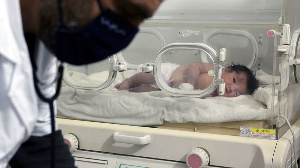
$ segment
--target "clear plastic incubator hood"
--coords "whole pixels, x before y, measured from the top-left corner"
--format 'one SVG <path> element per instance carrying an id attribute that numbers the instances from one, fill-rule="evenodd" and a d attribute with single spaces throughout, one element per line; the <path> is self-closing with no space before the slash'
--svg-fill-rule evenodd
<path id="1" fill-rule="evenodd" d="M 300 59 L 300 0 L 294 0 L 188 0 L 165 0 L 154 15 L 143 23 L 137 36 L 127 48 L 103 61 L 83 66 L 67 65 L 60 97 L 57 102 L 58 115 L 57 119 L 59 127 L 62 131 L 79 168 L 92 167 L 125 168 L 144 168 L 148 167 L 163 168 L 234 167 L 268 168 L 275 167 L 297 167 L 300 144 L 300 73 L 299 69 Z M 252 93 L 233 90 L 225 75 L 237 65 L 241 65 L 252 71 L 258 81 L 258 88 Z M 237 84 L 243 71 L 232 77 L 230 81 Z M 246 84 L 252 83 L 247 79 Z"/>

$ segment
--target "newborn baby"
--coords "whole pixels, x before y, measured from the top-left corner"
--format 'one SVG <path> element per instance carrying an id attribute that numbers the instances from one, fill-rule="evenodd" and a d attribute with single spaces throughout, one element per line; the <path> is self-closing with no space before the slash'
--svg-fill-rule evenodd
<path id="1" fill-rule="evenodd" d="M 192 63 L 188 65 L 179 65 L 171 63 L 163 63 L 161 69 L 163 76 L 163 78 L 168 85 L 173 88 L 185 87 L 203 90 L 209 86 L 213 80 L 213 76 L 209 74 L 209 71 L 213 69 L 213 63 L 208 63 L 198 62 L 196 63 Z M 222 75 L 225 85 L 225 92 L 223 96 L 228 97 L 235 97 L 241 95 L 248 94 L 252 94 L 258 87 L 258 81 L 255 77 L 253 73 L 250 69 L 243 65 L 232 65 L 223 69 Z M 114 87 L 120 90 L 128 90 L 134 92 L 144 92 L 151 91 L 160 90 L 157 86 L 153 74 L 140 72 L 126 79 Z M 217 89 L 209 96 L 218 96 L 218 89 Z M 190 85 L 183 86 L 181 85 L 185 83 L 189 83 Z"/>

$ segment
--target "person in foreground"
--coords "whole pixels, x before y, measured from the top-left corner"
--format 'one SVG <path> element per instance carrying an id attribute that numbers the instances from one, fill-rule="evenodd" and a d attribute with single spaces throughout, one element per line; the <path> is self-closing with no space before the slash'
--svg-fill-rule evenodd
<path id="1" fill-rule="evenodd" d="M 0 0 L 0 79 L 1 83 L 0 90 L 0 168 L 6 168 L 8 164 L 13 168 L 75 168 L 74 160 L 64 142 L 62 134 L 58 129 L 53 116 L 56 107 L 54 99 L 47 102 L 37 96 L 35 86 L 39 85 L 41 93 L 46 97 L 51 97 L 55 92 L 56 60 L 78 65 L 96 62 L 120 51 L 128 45 L 138 31 L 138 26 L 147 18 L 151 17 L 163 0 L 47 0 Z"/>
<path id="2" fill-rule="evenodd" d="M 213 63 L 206 63 L 198 62 L 187 65 L 179 65 L 171 63 L 163 63 L 161 69 L 163 76 L 163 78 L 168 85 L 173 88 L 177 88 L 183 83 L 188 83 L 192 85 L 192 88 L 202 90 L 208 87 L 211 83 L 213 79 L 213 76 L 209 75 L 209 71 L 213 69 Z M 223 96 L 228 97 L 235 97 L 240 95 L 251 94 L 258 88 L 258 81 L 255 77 L 253 73 L 250 69 L 243 65 L 233 65 L 223 68 L 222 78 L 225 84 L 225 92 Z M 128 90 L 134 92 L 143 92 L 159 90 L 160 89 L 156 86 L 156 82 L 154 76 L 150 73 L 146 73 L 140 72 L 136 74 L 116 85 L 115 84 L 115 88 L 122 90 Z M 211 96 L 218 96 L 218 89 L 209 95 Z"/>

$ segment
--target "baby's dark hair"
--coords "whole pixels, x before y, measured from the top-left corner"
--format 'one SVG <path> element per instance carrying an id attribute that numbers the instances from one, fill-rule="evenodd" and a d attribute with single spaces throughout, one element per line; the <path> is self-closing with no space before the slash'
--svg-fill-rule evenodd
<path id="1" fill-rule="evenodd" d="M 258 87 L 258 85 L 259 83 L 252 70 L 251 70 L 246 66 L 238 64 L 231 64 L 233 65 L 229 66 L 230 68 L 230 72 L 234 71 L 239 74 L 240 73 L 245 73 L 245 74 L 247 78 L 247 92 L 248 94 L 252 94 Z"/>

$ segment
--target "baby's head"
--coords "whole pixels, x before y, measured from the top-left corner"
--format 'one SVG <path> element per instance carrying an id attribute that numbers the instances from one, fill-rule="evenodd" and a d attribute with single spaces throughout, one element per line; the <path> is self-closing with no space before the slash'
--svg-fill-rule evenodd
<path id="1" fill-rule="evenodd" d="M 251 94 L 258 88 L 258 81 L 252 71 L 247 67 L 243 65 L 233 65 L 226 67 L 223 71 L 222 78 L 224 79 L 225 87 L 225 92 L 224 96 L 227 97 L 235 97 L 240 95 Z"/>

